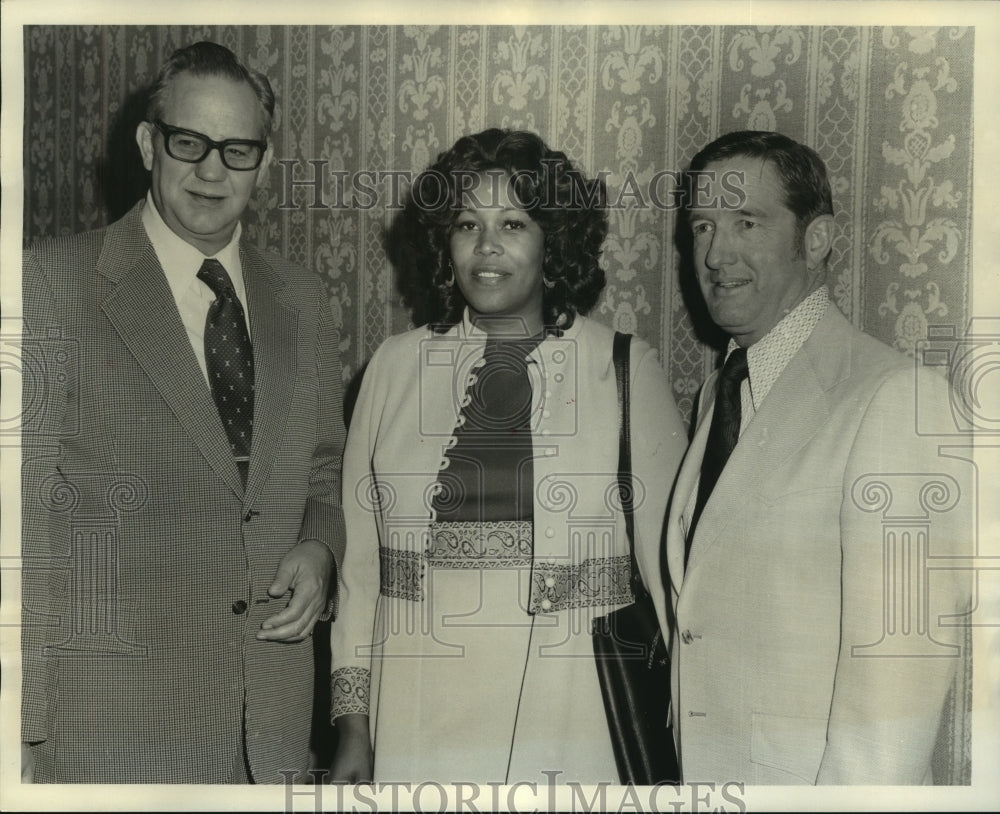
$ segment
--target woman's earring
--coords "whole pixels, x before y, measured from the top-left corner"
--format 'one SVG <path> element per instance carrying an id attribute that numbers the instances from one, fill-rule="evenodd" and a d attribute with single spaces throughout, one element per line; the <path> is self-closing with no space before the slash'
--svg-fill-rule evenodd
<path id="1" fill-rule="evenodd" d="M 542 278 L 543 284 L 546 288 L 550 289 L 554 288 L 556 284 L 555 281 L 550 280 L 543 274 Z"/>
<path id="2" fill-rule="evenodd" d="M 448 264 L 448 269 L 449 277 L 445 281 L 445 286 L 450 287 L 454 286 L 455 282 L 455 273 L 453 263 L 451 259 L 449 259 Z"/>

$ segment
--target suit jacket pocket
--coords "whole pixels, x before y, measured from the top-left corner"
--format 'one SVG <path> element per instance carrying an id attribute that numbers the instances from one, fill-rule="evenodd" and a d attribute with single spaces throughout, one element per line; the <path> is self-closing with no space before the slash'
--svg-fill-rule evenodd
<path id="1" fill-rule="evenodd" d="M 791 716 L 754 712 L 752 716 L 751 759 L 753 763 L 786 772 L 811 784 L 815 783 L 826 745 L 827 718 Z"/>

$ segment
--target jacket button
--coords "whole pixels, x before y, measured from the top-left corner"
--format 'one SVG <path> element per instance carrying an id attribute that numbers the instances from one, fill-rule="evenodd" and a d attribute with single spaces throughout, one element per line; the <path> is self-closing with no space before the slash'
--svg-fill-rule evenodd
<path id="1" fill-rule="evenodd" d="M 693 640 L 693 636 L 690 631 L 686 629 L 681 634 L 681 639 L 683 643 L 687 644 L 691 644 Z"/>
<path id="2" fill-rule="evenodd" d="M 246 612 L 248 606 L 246 601 L 241 599 L 233 602 L 231 607 L 232 611 L 235 615 L 240 615 Z"/>

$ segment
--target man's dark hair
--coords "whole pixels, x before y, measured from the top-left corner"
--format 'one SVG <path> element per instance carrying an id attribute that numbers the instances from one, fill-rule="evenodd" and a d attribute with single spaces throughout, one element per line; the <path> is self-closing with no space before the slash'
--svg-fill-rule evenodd
<path id="1" fill-rule="evenodd" d="M 779 133 L 767 131 L 736 131 L 722 136 L 703 148 L 692 160 L 690 166 L 690 173 L 703 171 L 708 164 L 736 157 L 761 158 L 773 167 L 783 187 L 785 194 L 784 205 L 796 216 L 796 245 L 800 252 L 807 227 L 817 216 L 833 214 L 832 195 L 825 164 L 814 150 Z M 692 191 L 689 183 L 688 192 Z"/>
<path id="2" fill-rule="evenodd" d="M 548 285 L 543 290 L 543 319 L 546 325 L 569 328 L 577 313 L 586 314 L 596 304 L 606 280 L 598 261 L 608 228 L 605 185 L 600 179 L 588 180 L 563 152 L 550 149 L 538 135 L 526 131 L 493 129 L 460 138 L 451 149 L 438 155 L 437 161 L 415 179 L 404 207 L 390 235 L 389 253 L 397 270 L 399 287 L 415 324 L 433 323 L 440 330 L 459 321 L 466 303 L 450 271 L 450 233 L 475 176 L 495 173 L 511 177 L 513 196 L 545 234 L 542 274 Z"/>
<path id="3" fill-rule="evenodd" d="M 226 47 L 207 41 L 202 41 L 177 50 L 164 62 L 150 90 L 146 113 L 147 121 L 153 121 L 162 116 L 171 81 L 180 73 L 188 72 L 196 76 L 218 76 L 249 85 L 256 95 L 263 117 L 263 129 L 262 138 L 267 139 L 270 134 L 275 105 L 274 93 L 266 76 L 246 66 Z"/>

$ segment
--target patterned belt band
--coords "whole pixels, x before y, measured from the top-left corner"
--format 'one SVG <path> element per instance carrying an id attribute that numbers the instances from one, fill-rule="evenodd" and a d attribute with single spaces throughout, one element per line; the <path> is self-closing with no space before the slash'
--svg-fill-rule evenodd
<path id="1" fill-rule="evenodd" d="M 576 607 L 609 606 L 627 604 L 633 601 L 630 582 L 630 557 L 626 556 L 590 558 L 578 563 L 534 562 L 532 554 L 532 525 L 528 520 L 485 523 L 447 522 L 431 523 L 428 549 L 423 553 L 380 547 L 381 593 L 386 596 L 415 601 L 424 600 L 422 581 L 425 567 L 452 569 L 513 569 L 530 571 L 531 583 L 528 612 L 533 613 L 549 613 Z"/>
<path id="2" fill-rule="evenodd" d="M 626 555 L 606 558 L 591 558 L 578 563 L 563 565 L 537 561 L 533 570 L 529 606 L 530 613 L 548 613 L 571 608 L 624 605 L 632 602 L 630 557 Z"/>
<path id="3" fill-rule="evenodd" d="M 491 522 L 434 522 L 430 528 L 430 544 L 427 553 L 428 563 L 440 567 L 465 568 L 497 568 L 530 566 L 533 547 L 533 524 L 529 521 L 495 521 Z"/>

